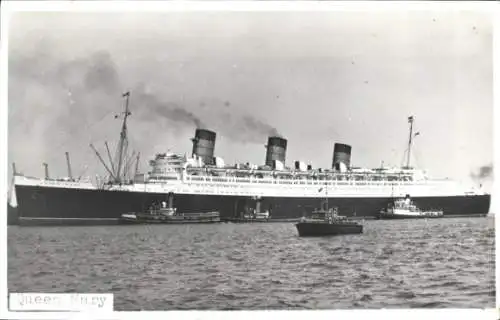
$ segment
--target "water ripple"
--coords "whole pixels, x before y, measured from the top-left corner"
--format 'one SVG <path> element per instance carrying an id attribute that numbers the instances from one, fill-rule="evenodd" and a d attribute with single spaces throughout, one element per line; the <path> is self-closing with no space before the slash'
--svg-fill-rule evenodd
<path id="1" fill-rule="evenodd" d="M 140 226 L 8 228 L 8 284 L 11 292 L 86 292 L 115 293 L 115 310 L 140 310 L 199 309 L 203 310 L 268 309 L 419 308 L 492 308 L 495 302 L 494 269 L 494 222 L 491 218 L 477 219 L 448 219 L 425 221 L 366 221 L 364 234 L 314 239 L 298 238 L 293 224 L 231 224 L 188 226 Z"/>

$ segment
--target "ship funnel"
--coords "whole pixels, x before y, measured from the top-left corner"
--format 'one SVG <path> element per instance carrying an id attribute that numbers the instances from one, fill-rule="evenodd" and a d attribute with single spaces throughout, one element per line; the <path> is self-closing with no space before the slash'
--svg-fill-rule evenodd
<path id="1" fill-rule="evenodd" d="M 350 168 L 351 150 L 352 149 L 350 145 L 338 143 L 335 143 L 334 146 L 332 169 L 339 171 L 344 168 Z"/>
<path id="2" fill-rule="evenodd" d="M 267 148 L 265 164 L 268 166 L 275 168 L 276 161 L 280 161 L 283 165 L 285 164 L 286 156 L 287 140 L 283 138 L 279 137 L 269 137 L 268 142 L 266 148 Z"/>
<path id="3" fill-rule="evenodd" d="M 196 129 L 195 136 L 192 140 L 193 146 L 192 156 L 196 155 L 197 156 L 202 159 L 205 164 L 212 165 L 214 164 L 214 150 L 216 137 L 216 133 L 212 131 L 203 129 Z"/>

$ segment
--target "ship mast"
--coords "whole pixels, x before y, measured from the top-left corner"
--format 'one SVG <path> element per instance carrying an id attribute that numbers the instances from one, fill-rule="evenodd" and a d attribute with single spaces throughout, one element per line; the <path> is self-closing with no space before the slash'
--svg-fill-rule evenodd
<path id="1" fill-rule="evenodd" d="M 130 93 L 129 91 L 121 95 L 126 98 L 125 105 L 125 110 L 122 114 L 124 115 L 122 125 L 118 147 L 118 162 L 116 170 L 115 178 L 115 182 L 120 183 L 121 179 L 120 175 L 123 164 L 126 151 L 128 145 L 127 128 L 127 118 L 132 114 L 129 110 L 129 101 Z M 119 115 L 116 115 L 115 118 L 119 118 Z"/>
<path id="2" fill-rule="evenodd" d="M 413 134 L 413 126 L 414 118 L 415 117 L 412 116 L 408 117 L 408 121 L 410 124 L 410 130 L 408 144 L 407 160 L 406 167 L 408 170 L 410 167 L 410 161 L 411 149 Z"/>
<path id="3" fill-rule="evenodd" d="M 131 113 L 129 109 L 129 99 L 130 93 L 129 91 L 121 95 L 126 98 L 124 112 L 119 114 L 115 115 L 115 119 L 119 118 L 123 115 L 122 129 L 121 129 L 119 142 L 117 148 L 115 155 L 115 164 L 111 159 L 111 157 L 108 144 L 105 141 L 105 145 L 109 160 L 111 168 L 106 165 L 106 163 L 97 150 L 91 143 L 90 146 L 94 151 L 108 173 L 109 173 L 111 182 L 117 183 L 119 184 L 127 178 L 126 175 L 128 171 L 129 164 L 127 164 L 128 139 L 127 134 L 127 120 Z"/>

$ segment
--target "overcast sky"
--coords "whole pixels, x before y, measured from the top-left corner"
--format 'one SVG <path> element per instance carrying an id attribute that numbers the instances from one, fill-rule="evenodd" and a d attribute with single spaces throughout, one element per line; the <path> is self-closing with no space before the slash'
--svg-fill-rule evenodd
<path id="1" fill-rule="evenodd" d="M 421 133 L 415 140 L 413 163 L 438 177 L 468 178 L 473 171 L 492 162 L 493 75 L 492 66 L 492 22 L 484 14 L 468 12 L 409 12 L 231 12 L 99 13 L 19 13 L 12 16 L 9 34 L 9 162 L 15 161 L 19 170 L 28 175 L 43 176 L 42 162 L 48 162 L 52 175 L 66 176 L 64 152 L 70 151 L 75 175 L 82 174 L 87 164 L 86 175 L 104 172 L 89 145 L 91 141 L 103 153 L 106 139 L 115 148 L 119 136 L 120 124 L 113 116 L 122 110 L 122 93 L 130 89 L 132 118 L 129 123 L 131 148 L 142 153 L 142 170 L 148 169 L 147 161 L 158 151 L 190 152 L 192 137 L 197 124 L 217 132 L 216 153 L 228 163 L 241 162 L 264 163 L 266 137 L 275 131 L 288 139 L 287 163 L 300 159 L 317 167 L 330 167 L 335 141 L 352 145 L 352 165 L 359 166 L 401 165 L 408 137 L 408 115 L 415 115 L 415 129 Z"/>

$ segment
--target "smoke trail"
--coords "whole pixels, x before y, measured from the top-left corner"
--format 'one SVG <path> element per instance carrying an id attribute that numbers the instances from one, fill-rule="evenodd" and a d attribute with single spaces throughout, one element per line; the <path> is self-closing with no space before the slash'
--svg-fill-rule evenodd
<path id="1" fill-rule="evenodd" d="M 231 140 L 236 142 L 249 143 L 255 143 L 260 144 L 265 142 L 268 136 L 281 136 L 276 128 L 253 115 L 249 114 L 245 111 L 251 108 L 248 106 L 235 104 L 227 100 L 213 98 L 209 99 L 205 98 L 203 100 L 192 103 L 200 107 L 196 111 L 196 115 L 202 119 L 204 127 L 217 132 Z"/>
<path id="2" fill-rule="evenodd" d="M 244 116 L 243 119 L 243 123 L 253 132 L 261 133 L 261 134 L 269 136 L 276 136 L 280 137 L 282 136 L 278 133 L 277 129 L 257 119 L 253 118 L 249 116 Z"/>
<path id="3" fill-rule="evenodd" d="M 59 61 L 48 51 L 35 52 L 30 57 L 14 51 L 9 55 L 9 130 L 12 136 L 25 137 L 42 140 L 37 143 L 33 143 L 33 147 L 37 146 L 42 154 L 46 152 L 44 146 L 49 145 L 54 148 L 64 140 L 79 143 L 83 135 L 88 138 L 89 132 L 88 127 L 93 123 L 99 120 L 107 111 L 116 106 L 116 100 L 112 93 L 121 87 L 120 79 L 110 55 L 106 52 L 96 52 L 86 57 Z"/>
<path id="4" fill-rule="evenodd" d="M 165 126 L 165 121 L 178 128 L 193 126 L 200 129 L 209 129 L 219 132 L 231 140 L 246 143 L 265 143 L 267 136 L 279 136 L 277 129 L 245 111 L 251 109 L 247 106 L 236 106 L 228 100 L 194 98 L 188 103 L 181 99 L 165 99 L 163 93 L 153 91 L 139 83 L 127 86 L 118 66 L 109 52 L 99 51 L 84 56 L 68 59 L 62 59 L 49 50 L 53 47 L 49 45 L 28 54 L 11 51 L 9 57 L 9 135 L 14 138 L 9 145 L 17 150 L 18 155 L 28 152 L 17 145 L 14 140 L 27 140 L 36 138 L 30 151 L 32 157 L 34 152 L 38 161 L 45 156 L 48 162 L 52 156 L 61 152 L 58 148 L 69 143 L 73 145 L 86 146 L 94 137 L 102 141 L 103 131 L 107 131 L 107 138 L 114 139 L 118 124 L 114 126 L 112 121 L 105 127 L 95 125 L 120 112 L 120 94 L 124 91 L 131 91 L 130 105 L 137 131 L 141 130 L 137 127 Z M 146 147 L 155 145 L 155 141 L 143 141 L 160 138 L 149 132 L 146 137 L 135 136 L 133 140 L 140 142 Z M 74 151 L 76 157 L 83 157 L 84 150 Z"/>
<path id="5" fill-rule="evenodd" d="M 489 166 L 482 166 L 479 170 L 479 176 L 480 178 L 484 178 L 491 177 L 493 174 L 493 166 L 491 165 L 487 165 Z"/>
<path id="6" fill-rule="evenodd" d="M 157 121 L 159 116 L 162 119 L 166 119 L 182 123 L 182 124 L 193 125 L 197 128 L 204 128 L 205 126 L 202 120 L 192 112 L 187 110 L 185 105 L 182 105 L 176 102 L 172 102 L 164 101 L 154 94 L 146 91 L 143 86 L 139 86 L 132 91 L 134 104 L 138 111 L 137 113 L 141 119 L 149 121 Z"/>
<path id="7" fill-rule="evenodd" d="M 471 177 L 476 180 L 482 180 L 490 178 L 494 177 L 493 176 L 493 165 L 491 164 L 489 165 L 482 166 L 476 171 L 471 173 Z"/>

